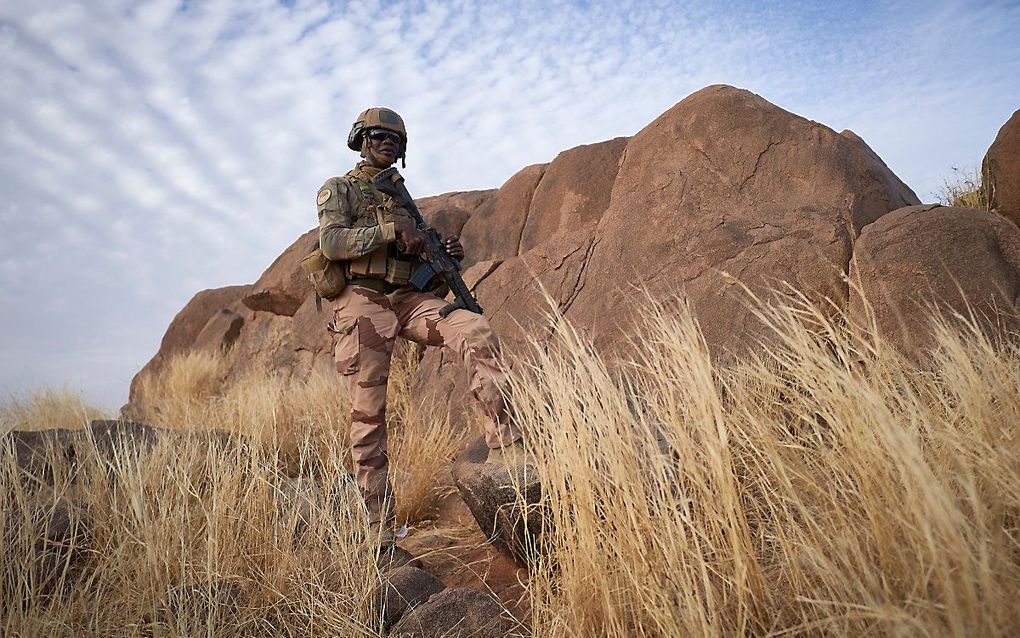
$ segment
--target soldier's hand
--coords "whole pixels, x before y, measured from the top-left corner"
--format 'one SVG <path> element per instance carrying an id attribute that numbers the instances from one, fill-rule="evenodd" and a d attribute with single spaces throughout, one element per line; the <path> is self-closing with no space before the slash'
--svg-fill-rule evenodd
<path id="1" fill-rule="evenodd" d="M 410 255 L 418 255 L 423 251 L 427 244 L 427 240 L 425 236 L 417 227 L 414 223 L 407 220 L 396 220 L 394 224 L 396 235 L 403 242 L 405 252 Z"/>
<path id="2" fill-rule="evenodd" d="M 449 256 L 458 261 L 464 260 L 465 252 L 461 243 L 460 243 L 458 235 L 454 235 L 444 240 L 444 246 Z"/>

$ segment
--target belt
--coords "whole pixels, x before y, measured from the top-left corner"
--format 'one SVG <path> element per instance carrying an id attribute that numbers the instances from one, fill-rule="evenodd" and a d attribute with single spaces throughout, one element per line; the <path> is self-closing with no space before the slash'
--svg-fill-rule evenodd
<path id="1" fill-rule="evenodd" d="M 348 281 L 348 285 L 356 285 L 368 288 L 384 294 L 389 294 L 403 287 L 402 285 L 393 284 L 381 279 L 365 278 L 353 278 Z"/>

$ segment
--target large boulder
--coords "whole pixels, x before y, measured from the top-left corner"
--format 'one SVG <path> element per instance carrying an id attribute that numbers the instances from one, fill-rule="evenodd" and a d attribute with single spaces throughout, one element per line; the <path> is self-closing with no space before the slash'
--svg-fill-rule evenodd
<path id="1" fill-rule="evenodd" d="M 871 302 L 878 332 L 909 353 L 917 353 L 932 344 L 928 314 L 933 306 L 951 318 L 954 312 L 967 317 L 971 312 L 989 332 L 1020 328 L 1020 229 L 999 215 L 987 211 L 930 205 L 907 207 L 894 211 L 864 229 L 857 243 L 851 271 L 854 292 L 850 315 L 863 320 L 867 315 L 863 300 Z"/>
<path id="2" fill-rule="evenodd" d="M 468 226 L 491 225 L 485 232 L 510 236 L 492 260 L 469 269 L 479 301 L 508 351 L 527 350 L 529 340 L 545 341 L 548 312 L 559 312 L 594 339 L 596 346 L 608 356 L 624 354 L 646 290 L 653 298 L 685 297 L 691 304 L 714 354 L 739 353 L 755 346 L 769 333 L 750 312 L 744 287 L 764 297 L 788 284 L 802 290 L 821 305 L 846 309 L 849 297 L 846 276 L 857 236 L 863 228 L 891 210 L 920 202 L 863 141 L 851 131 L 838 132 L 778 108 L 753 93 L 727 86 L 712 86 L 692 94 L 633 136 L 563 152 L 549 165 L 526 168 L 501 188 L 496 202 L 510 199 L 518 204 L 496 208 L 500 214 L 474 215 Z M 416 385 L 458 405 L 469 402 L 458 360 L 429 351 L 420 365 Z M 517 242 L 514 231 L 523 218 L 522 240 Z M 453 420 L 463 420 L 462 410 L 453 409 Z"/>
<path id="3" fill-rule="evenodd" d="M 1016 224 L 1020 226 L 1020 110 L 1017 110 L 1001 128 L 984 158 L 982 165 L 982 185 L 985 200 L 992 209 L 996 210 Z"/>
<path id="4" fill-rule="evenodd" d="M 894 209 L 920 201 L 857 136 L 841 135 L 820 124 L 783 110 L 748 91 L 720 85 L 704 88 L 683 100 L 628 140 L 609 205 L 588 242 L 564 245 L 559 254 L 579 260 L 573 288 L 561 303 L 569 320 L 588 332 L 598 346 L 610 351 L 622 345 L 634 316 L 631 308 L 642 299 L 636 285 L 660 300 L 678 294 L 689 299 L 711 349 L 740 352 L 754 346 L 766 333 L 748 308 L 742 285 L 766 297 L 769 291 L 789 283 L 819 301 L 826 297 L 843 307 L 849 298 L 845 280 L 855 239 L 863 228 Z M 481 286 L 483 296 L 502 282 L 498 271 Z M 547 253 L 542 267 L 560 264 Z"/>

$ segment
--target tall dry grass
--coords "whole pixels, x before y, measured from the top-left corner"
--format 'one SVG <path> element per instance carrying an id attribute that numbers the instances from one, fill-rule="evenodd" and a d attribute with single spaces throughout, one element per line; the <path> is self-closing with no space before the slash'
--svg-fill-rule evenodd
<path id="1" fill-rule="evenodd" d="M 1020 533 L 1017 528 L 1020 499 L 1020 353 L 1017 341 L 994 343 L 968 323 L 938 323 L 933 365 L 924 370 L 903 359 L 871 330 L 849 331 L 846 319 L 805 304 L 758 308 L 773 332 L 766 354 L 724 368 L 714 362 L 688 309 L 653 307 L 635 340 L 634 363 L 613 370 L 568 323 L 555 323 L 555 344 L 537 349 L 526 365 L 517 364 L 513 390 L 520 419 L 536 455 L 548 513 L 547 550 L 535 563 L 531 587 L 535 636 L 925 635 L 936 636 L 1003 636 L 1020 634 Z"/>
<path id="2" fill-rule="evenodd" d="M 166 434 L 150 453 L 139 455 L 123 447 L 111 456 L 89 440 L 78 446 L 73 469 L 66 458 L 50 449 L 50 461 L 57 470 L 53 487 L 40 487 L 17 477 L 12 446 L 0 450 L 0 529 L 4 529 L 0 560 L 0 635 L 15 637 L 56 636 L 186 636 L 318 635 L 377 636 L 380 628 L 374 605 L 376 568 L 367 525 L 356 489 L 345 477 L 344 467 L 331 467 L 332 481 L 299 482 L 283 475 L 276 449 L 199 433 Z M 80 532 L 58 537 L 57 543 L 46 548 L 36 530 L 58 526 L 67 515 Z"/>
<path id="3" fill-rule="evenodd" d="M 0 434 L 13 430 L 37 430 L 58 427 L 73 429 L 84 427 L 92 420 L 108 418 L 108 414 L 103 409 L 89 404 L 76 394 L 66 389 L 45 388 L 34 391 L 23 397 L 12 397 L 0 405 Z"/>
<path id="4" fill-rule="evenodd" d="M 375 596 L 379 578 L 363 505 L 349 474 L 349 402 L 342 378 L 332 372 L 314 372 L 306 379 L 289 379 L 255 369 L 236 379 L 228 378 L 228 357 L 223 353 L 188 352 L 171 360 L 159 376 L 142 379 L 145 404 L 139 419 L 167 430 L 151 452 L 141 455 L 120 447 L 112 458 L 93 442 L 78 444 L 72 460 L 55 447 L 44 450 L 54 478 L 52 487 L 19 478 L 15 450 L 9 442 L 0 451 L 0 608 L 0 636 L 154 635 L 191 636 L 305 635 L 378 636 L 381 630 Z M 400 523 L 417 523 L 433 514 L 446 489 L 436 484 L 438 475 L 463 444 L 468 433 L 452 430 L 444 410 L 423 407 L 410 388 L 419 359 L 417 350 L 402 347 L 396 356 L 390 386 L 391 457 Z M 72 394 L 49 391 L 5 404 L 0 411 L 4 424 L 21 429 L 84 425 L 101 415 Z M 70 536 L 86 548 L 84 557 L 43 551 L 36 530 L 58 526 L 67 513 L 85 534 Z M 55 596 L 53 580 L 40 577 L 47 572 L 60 574 Z M 38 569 L 58 559 L 57 571 Z"/>
<path id="5" fill-rule="evenodd" d="M 146 397 L 144 421 L 163 427 L 203 431 L 222 430 L 250 435 L 279 450 L 290 474 L 321 473 L 318 468 L 323 459 L 327 467 L 351 467 L 349 447 L 350 401 L 343 377 L 330 370 L 314 370 L 306 379 L 286 378 L 268 370 L 250 369 L 240 378 L 228 379 L 228 357 L 222 353 L 192 352 L 173 358 L 160 376 L 143 379 L 142 395 Z M 422 352 L 410 343 L 401 342 L 395 352 L 389 380 L 387 414 L 392 481 L 396 495 L 398 524 L 418 524 L 436 515 L 438 504 L 449 489 L 440 483 L 441 474 L 457 452 L 465 446 L 471 432 L 450 427 L 447 406 L 439 406 L 419 395 L 411 388 Z"/>
<path id="6" fill-rule="evenodd" d="M 543 484 L 547 529 L 543 554 L 535 554 L 529 588 L 535 637 L 605 636 L 856 635 L 1000 636 L 1020 634 L 1020 437 L 1020 349 L 1014 341 L 994 342 L 965 320 L 939 323 L 930 365 L 918 368 L 868 328 L 851 331 L 845 316 L 804 303 L 757 308 L 772 334 L 766 353 L 724 367 L 713 360 L 691 315 L 683 306 L 649 308 L 630 364 L 611 367 L 566 323 L 555 324 L 555 342 L 514 364 L 513 396 Z M 57 472 L 53 490 L 27 487 L 15 478 L 12 448 L 0 459 L 0 514 L 6 538 L 0 550 L 0 634 L 13 636 L 134 635 L 380 635 L 371 596 L 378 581 L 360 503 L 348 478 L 346 394 L 335 374 L 294 381 L 262 374 L 228 384 L 221 360 L 193 356 L 149 391 L 152 421 L 183 430 L 143 458 L 122 452 L 112 463 L 86 447 L 73 467 Z M 395 482 L 401 502 L 425 498 L 461 433 L 452 433 L 444 412 L 424 407 L 409 389 L 417 357 L 406 351 L 391 380 Z M 30 535 L 8 534 L 60 501 L 82 501 L 93 534 L 85 565 L 69 595 L 47 595 L 34 579 Z M 191 601 L 211 582 L 244 593 L 236 605 L 173 604 L 185 586 Z M 200 433 L 211 428 L 245 432 L 243 442 Z M 295 543 L 294 527 L 304 525 L 306 534 Z M 312 479 L 288 479 L 295 468 Z"/>

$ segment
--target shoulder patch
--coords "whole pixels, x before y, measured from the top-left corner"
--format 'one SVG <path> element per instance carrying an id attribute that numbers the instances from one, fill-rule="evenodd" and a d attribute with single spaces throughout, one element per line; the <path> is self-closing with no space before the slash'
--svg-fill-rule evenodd
<path id="1" fill-rule="evenodd" d="M 330 188 L 324 188 L 318 193 L 317 200 L 317 205 L 322 205 L 328 201 L 332 194 Z"/>

